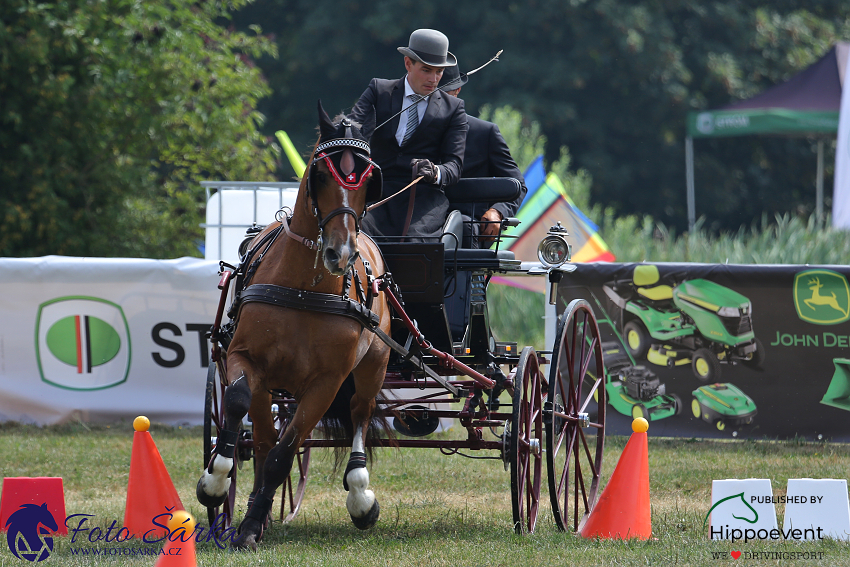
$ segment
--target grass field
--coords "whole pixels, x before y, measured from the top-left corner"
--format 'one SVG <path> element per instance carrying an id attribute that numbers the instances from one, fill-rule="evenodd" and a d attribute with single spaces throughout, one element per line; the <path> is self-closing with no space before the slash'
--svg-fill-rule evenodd
<path id="1" fill-rule="evenodd" d="M 537 531 L 532 536 L 515 536 L 511 526 L 510 475 L 498 460 L 474 460 L 440 455 L 435 449 L 381 450 L 370 468 L 373 487 L 382 507 L 381 519 L 373 530 L 363 533 L 353 527 L 345 509 L 341 479 L 333 474 L 331 453 L 315 450 L 302 512 L 290 526 L 274 523 L 257 553 L 235 553 L 205 542 L 198 545 L 198 566 L 297 565 L 382 566 L 651 565 L 850 565 L 850 544 L 830 540 L 814 543 L 731 543 L 710 541 L 702 525 L 710 504 L 711 479 L 756 477 L 771 479 L 775 495 L 784 494 L 788 478 L 846 478 L 850 465 L 850 446 L 837 444 L 759 441 L 725 442 L 649 438 L 649 460 L 653 539 L 649 541 L 592 541 L 554 529 L 547 493 L 543 490 Z M 131 425 L 91 426 L 80 424 L 44 428 L 7 424 L 0 426 L 0 460 L 3 476 L 61 476 L 64 480 L 67 513 L 95 514 L 96 524 L 106 528 L 114 519 L 119 526 L 123 520 L 133 434 Z M 175 428 L 156 425 L 150 430 L 185 506 L 205 526 L 206 511 L 196 502 L 194 493 L 202 462 L 201 428 Z M 154 557 L 73 555 L 72 549 L 104 550 L 141 545 L 71 542 L 69 538 L 56 538 L 56 550 L 42 565 L 154 565 Z M 821 553 L 820 559 L 734 560 L 729 551 L 758 552 Z M 622 437 L 607 438 L 604 477 L 608 480 L 627 439 Z M 241 472 L 238 518 L 243 515 L 250 461 Z M 0 565 L 23 565 L 4 546 L 0 554 Z M 778 523 L 781 528 L 784 508 L 777 504 Z"/>

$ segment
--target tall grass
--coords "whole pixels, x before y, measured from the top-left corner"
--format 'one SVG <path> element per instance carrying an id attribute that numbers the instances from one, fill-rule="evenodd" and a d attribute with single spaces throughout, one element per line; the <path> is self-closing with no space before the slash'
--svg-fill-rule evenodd
<path id="1" fill-rule="evenodd" d="M 600 221 L 602 237 L 611 248 L 618 262 L 680 262 L 748 264 L 850 264 L 850 231 L 833 229 L 828 217 L 820 223 L 815 214 L 806 219 L 786 214 L 777 216 L 771 221 L 766 215 L 750 228 L 742 227 L 735 233 L 713 234 L 703 228 L 703 218 L 698 222 L 693 233 L 679 234 L 648 217 L 640 218 L 636 216 L 613 218 L 609 212 L 601 215 L 596 211 Z"/>

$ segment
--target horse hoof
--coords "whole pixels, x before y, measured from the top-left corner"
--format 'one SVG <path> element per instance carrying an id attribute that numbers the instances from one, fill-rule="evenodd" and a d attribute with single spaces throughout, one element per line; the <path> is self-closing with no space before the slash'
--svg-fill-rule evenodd
<path id="1" fill-rule="evenodd" d="M 255 520 L 245 517 L 238 527 L 237 533 L 232 540 L 232 548 L 238 550 L 242 550 L 249 549 L 255 552 L 258 544 L 261 540 L 264 532 L 263 526 Z"/>
<path id="2" fill-rule="evenodd" d="M 376 499 L 372 507 L 366 515 L 358 518 L 358 517 L 351 516 L 352 521 L 357 528 L 361 530 L 365 530 L 369 529 L 375 525 L 379 517 L 380 509 L 377 499 Z"/>
<path id="3" fill-rule="evenodd" d="M 241 534 L 233 538 L 231 546 L 233 550 L 241 551 L 248 550 L 253 551 L 257 551 L 257 543 L 256 538 L 252 533 L 251 535 L 245 534 Z"/>
<path id="4" fill-rule="evenodd" d="M 196 489 L 196 495 L 200 504 L 208 508 L 213 508 L 221 506 L 227 498 L 228 494 L 227 490 L 219 496 L 209 495 L 204 488 L 204 478 L 202 477 L 198 482 Z"/>

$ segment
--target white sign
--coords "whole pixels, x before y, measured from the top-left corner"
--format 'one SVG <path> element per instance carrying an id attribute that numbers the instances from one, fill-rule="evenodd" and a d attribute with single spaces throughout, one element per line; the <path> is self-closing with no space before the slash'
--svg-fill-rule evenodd
<path id="1" fill-rule="evenodd" d="M 710 539 L 729 540 L 755 539 L 761 530 L 766 534 L 777 529 L 777 520 L 774 505 L 772 501 L 771 479 L 726 479 L 712 481 L 712 506 L 710 512 Z M 754 534 L 752 538 L 747 537 L 750 533 Z"/>
<path id="2" fill-rule="evenodd" d="M 843 479 L 805 479 L 788 479 L 787 496 L 783 528 L 786 532 L 796 529 L 801 530 L 804 539 L 815 540 L 829 538 L 850 541 L 850 505 L 848 501 L 847 481 Z"/>
<path id="3" fill-rule="evenodd" d="M 77 420 L 90 421 L 131 420 L 140 414 L 168 424 L 201 424 L 210 346 L 204 335 L 213 323 L 219 299 L 217 262 L 191 258 L 168 260 L 51 257 L 0 260 L 0 309 L 4 323 L 0 328 L 0 421 L 48 424 Z"/>

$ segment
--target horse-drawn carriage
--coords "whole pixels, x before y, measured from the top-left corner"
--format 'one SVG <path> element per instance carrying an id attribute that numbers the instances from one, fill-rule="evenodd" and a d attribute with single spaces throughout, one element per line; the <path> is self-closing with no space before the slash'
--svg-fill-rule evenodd
<path id="1" fill-rule="evenodd" d="M 272 498 L 279 497 L 279 521 L 288 522 L 300 511 L 310 467 L 311 451 L 321 447 L 352 448 L 343 477 L 349 512 L 356 526 L 365 530 L 376 522 L 379 508 L 369 484 L 365 453 L 370 446 L 436 448 L 447 455 L 483 450 L 509 468 L 513 519 L 516 532 L 533 532 L 537 521 L 545 455 L 550 499 L 557 528 L 577 530 L 596 502 L 602 464 L 606 405 L 600 336 L 591 306 L 581 299 L 571 302 L 560 317 L 552 351 L 540 352 L 495 339 L 489 325 L 486 287 L 494 274 L 548 278 L 552 303 L 562 274 L 572 270 L 564 231 L 555 226 L 541 243 L 538 262 L 520 262 L 497 241 L 493 248 L 461 248 L 464 238 L 456 215 L 451 215 L 442 238 L 417 242 L 404 238 L 371 239 L 358 231 L 367 201 L 376 201 L 375 165 L 369 158 L 370 125 L 359 126 L 343 118 L 331 122 L 320 108 L 321 136 L 292 210 L 279 210 L 275 224 L 250 230 L 236 266 L 221 262 L 221 298 L 211 334 L 212 360 L 207 379 L 204 430 L 204 472 L 198 486 L 198 500 L 208 508 L 211 526 L 222 512 L 226 528 L 235 517 L 236 476 L 241 462 L 254 458 L 254 484 L 236 544 L 254 548 L 272 518 Z M 491 203 L 516 199 L 520 185 L 509 179 L 463 180 L 447 192 L 451 201 Z M 444 418 L 456 419 L 466 438 L 430 434 Z M 397 433 L 388 436 L 377 426 L 376 416 L 393 421 Z M 246 411 L 252 427 L 242 427 Z M 514 222 L 506 218 L 499 233 Z"/>

